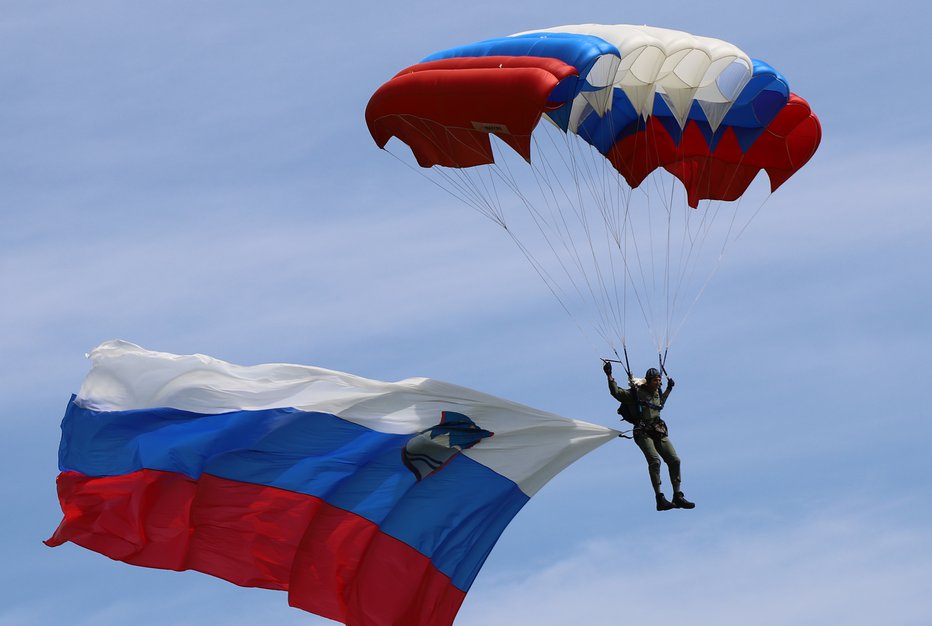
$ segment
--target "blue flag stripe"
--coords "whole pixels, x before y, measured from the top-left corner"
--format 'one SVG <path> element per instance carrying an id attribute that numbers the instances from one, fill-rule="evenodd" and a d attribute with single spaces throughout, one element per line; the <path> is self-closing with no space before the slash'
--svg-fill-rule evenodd
<path id="1" fill-rule="evenodd" d="M 59 455 L 60 469 L 95 476 L 119 475 L 143 469 L 177 472 L 197 479 L 203 472 L 231 480 L 265 485 L 314 496 L 380 525 L 383 531 L 422 552 L 460 589 L 467 590 L 498 537 L 528 498 L 512 481 L 459 453 L 441 469 L 418 482 L 402 460 L 403 445 L 414 436 L 377 432 L 328 413 L 306 412 L 291 408 L 204 414 L 167 408 L 101 412 L 80 407 L 71 399 L 62 424 L 63 435 Z"/>

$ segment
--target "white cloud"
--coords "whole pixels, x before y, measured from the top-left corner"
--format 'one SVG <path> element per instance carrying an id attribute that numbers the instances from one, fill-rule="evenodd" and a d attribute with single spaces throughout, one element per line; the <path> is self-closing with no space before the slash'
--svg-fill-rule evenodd
<path id="1" fill-rule="evenodd" d="M 928 623 L 932 605 L 926 586 L 932 575 L 932 541 L 924 530 L 892 517 L 889 510 L 866 508 L 865 503 L 825 501 L 827 513 L 796 520 L 779 516 L 709 519 L 695 527 L 672 527 L 661 517 L 654 528 L 630 534 L 620 522 L 618 536 L 582 543 L 576 555 L 533 573 L 515 568 L 506 574 L 482 574 L 465 602 L 458 625 L 531 624 L 542 626 L 637 624 L 649 623 L 721 626 L 800 626 L 824 624 L 871 626 L 881 623 L 917 626 Z"/>

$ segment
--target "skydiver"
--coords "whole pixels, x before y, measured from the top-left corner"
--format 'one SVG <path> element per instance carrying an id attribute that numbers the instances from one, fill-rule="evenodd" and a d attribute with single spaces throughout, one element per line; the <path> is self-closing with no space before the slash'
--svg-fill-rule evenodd
<path id="1" fill-rule="evenodd" d="M 674 508 L 693 509 L 695 504 L 687 500 L 681 490 L 680 460 L 668 435 L 667 424 L 660 418 L 660 413 L 675 383 L 673 379 L 668 377 L 666 389 L 661 393 L 661 372 L 654 368 L 648 369 L 642 382 L 629 376 L 629 389 L 620 389 L 613 377 L 611 362 L 605 361 L 603 369 L 607 377 L 611 395 L 621 403 L 617 412 L 626 420 L 634 424 L 634 440 L 643 453 L 648 465 L 649 474 L 656 498 L 656 507 L 658 511 L 665 511 Z M 674 493 L 672 502 L 667 500 L 661 489 L 661 459 L 666 462 Z"/>

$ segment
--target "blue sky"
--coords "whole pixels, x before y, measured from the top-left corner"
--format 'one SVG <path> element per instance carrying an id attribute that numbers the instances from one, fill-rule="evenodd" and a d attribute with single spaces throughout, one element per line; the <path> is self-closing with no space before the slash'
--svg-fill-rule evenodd
<path id="1" fill-rule="evenodd" d="M 821 117 L 823 145 L 809 165 L 774 195 L 734 247 L 675 343 L 669 366 L 678 383 L 665 414 L 684 465 L 684 486 L 697 509 L 657 514 L 639 451 L 628 441 L 607 444 L 565 471 L 539 493 L 509 526 L 467 597 L 456 625 L 674 623 L 723 625 L 928 624 L 932 619 L 932 511 L 927 442 L 932 432 L 925 400 L 932 334 L 930 179 L 926 162 L 932 142 L 921 43 L 932 16 L 920 1 L 850 2 L 842 9 L 809 2 L 714 2 L 624 6 L 616 2 L 370 2 L 60 2 L 5 0 L 0 7 L 0 349 L 0 460 L 4 473 L 0 624 L 333 624 L 288 607 L 282 593 L 239 588 L 203 575 L 133 568 L 70 545 L 51 550 L 42 545 L 61 518 L 54 488 L 60 415 L 88 369 L 83 354 L 105 339 L 123 338 L 158 351 L 206 353 L 235 363 L 302 362 L 385 380 L 428 375 L 579 419 L 618 426 L 596 355 L 502 232 L 374 147 L 362 117 L 369 95 L 396 71 L 450 45 L 563 23 L 646 23 L 726 39 L 778 68 Z"/>

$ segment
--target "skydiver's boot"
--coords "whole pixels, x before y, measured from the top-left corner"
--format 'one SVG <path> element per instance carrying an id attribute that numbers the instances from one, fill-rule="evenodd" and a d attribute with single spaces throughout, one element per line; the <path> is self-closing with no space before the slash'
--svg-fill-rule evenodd
<path id="1" fill-rule="evenodd" d="M 688 501 L 684 496 L 683 492 L 675 492 L 672 502 L 672 506 L 678 508 L 687 509 L 691 509 L 695 508 L 695 503 Z M 659 506 L 659 499 L 658 501 L 658 508 Z"/>
<path id="2" fill-rule="evenodd" d="M 659 511 L 666 511 L 675 508 L 675 505 L 666 499 L 663 493 L 658 493 L 656 496 L 656 509 Z"/>

